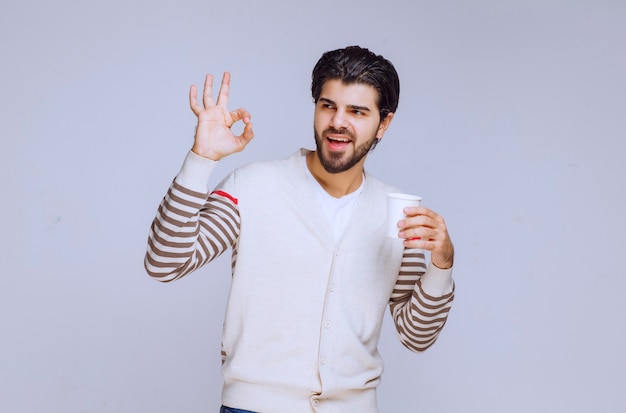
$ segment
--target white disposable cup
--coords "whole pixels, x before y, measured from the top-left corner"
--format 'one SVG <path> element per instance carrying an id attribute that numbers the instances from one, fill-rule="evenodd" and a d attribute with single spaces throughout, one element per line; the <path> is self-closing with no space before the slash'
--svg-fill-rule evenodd
<path id="1" fill-rule="evenodd" d="M 399 230 L 397 224 L 398 222 L 406 217 L 403 211 L 404 207 L 415 206 L 420 206 L 422 197 L 413 195 L 398 193 L 387 193 L 387 210 L 386 221 L 387 235 L 390 237 L 398 238 L 398 234 Z"/>

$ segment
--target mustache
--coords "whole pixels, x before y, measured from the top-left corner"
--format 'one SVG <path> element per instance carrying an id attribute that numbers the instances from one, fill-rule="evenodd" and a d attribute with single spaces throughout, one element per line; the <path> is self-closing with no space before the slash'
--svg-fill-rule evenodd
<path id="1" fill-rule="evenodd" d="M 323 138 L 329 137 L 327 136 L 331 134 L 336 135 L 344 135 L 348 136 L 351 140 L 354 140 L 354 136 L 352 132 L 346 129 L 339 129 L 329 128 L 325 130 L 324 130 L 322 134 Z"/>

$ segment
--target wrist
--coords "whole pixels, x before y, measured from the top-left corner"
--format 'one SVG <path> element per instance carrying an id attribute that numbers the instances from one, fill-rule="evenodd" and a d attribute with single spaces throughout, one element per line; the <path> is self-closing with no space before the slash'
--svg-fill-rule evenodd
<path id="1" fill-rule="evenodd" d="M 434 261 L 431 261 L 431 264 L 438 268 L 438 269 L 445 270 L 451 269 L 453 265 L 453 263 L 452 261 L 444 263 L 438 263 Z"/>
<path id="2" fill-rule="evenodd" d="M 445 270 L 452 268 L 454 263 L 454 254 L 451 254 L 445 257 L 435 256 L 431 256 L 431 264 L 440 269 Z"/>
<path id="3" fill-rule="evenodd" d="M 197 155 L 210 160 L 214 161 L 218 161 L 223 157 L 218 154 L 212 151 L 208 150 L 203 150 L 195 145 L 194 145 L 191 150 L 191 151 Z"/>

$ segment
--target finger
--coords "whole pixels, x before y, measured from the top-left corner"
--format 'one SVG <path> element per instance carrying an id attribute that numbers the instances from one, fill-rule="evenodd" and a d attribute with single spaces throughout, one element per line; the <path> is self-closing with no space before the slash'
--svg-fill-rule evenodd
<path id="1" fill-rule="evenodd" d="M 410 243 L 414 246 L 420 248 L 430 249 L 441 243 L 444 238 L 442 234 L 437 231 L 424 228 L 419 229 L 414 229 L 402 231 L 399 232 L 399 237 Z"/>
<path id="2" fill-rule="evenodd" d="M 225 72 L 223 76 L 222 81 L 218 95 L 217 104 L 219 106 L 221 106 L 226 107 L 228 99 L 230 82 L 230 74 L 229 72 Z"/>
<path id="3" fill-rule="evenodd" d="M 195 85 L 192 85 L 190 88 L 189 98 L 190 104 L 190 106 L 193 112 L 194 112 L 197 116 L 202 109 L 202 107 L 198 104 L 197 95 L 197 89 Z"/>
<path id="4" fill-rule="evenodd" d="M 242 134 L 238 138 L 244 139 L 245 141 L 249 141 L 253 138 L 254 134 L 252 129 L 251 116 L 248 111 L 242 108 L 236 110 L 229 113 L 233 121 L 234 122 L 243 121 L 245 125 Z"/>
<path id="5" fill-rule="evenodd" d="M 251 117 L 248 111 L 242 108 L 230 112 L 230 115 L 234 123 L 241 120 L 245 123 L 250 122 Z"/>
<path id="6" fill-rule="evenodd" d="M 417 228 L 407 228 L 399 231 L 398 237 L 408 240 L 429 240 L 426 233 L 427 229 L 423 227 Z"/>
<path id="7" fill-rule="evenodd" d="M 430 228 L 434 228 L 437 224 L 436 220 L 424 215 L 416 215 L 412 216 L 408 216 L 404 219 L 398 222 L 398 228 L 405 230 L 412 228 L 417 228 L 421 227 Z"/>
<path id="8" fill-rule="evenodd" d="M 214 106 L 214 104 L 212 96 L 212 90 L 213 76 L 210 74 L 208 74 L 205 79 L 204 85 L 203 98 L 203 104 L 205 109 L 211 106 Z"/>
<path id="9" fill-rule="evenodd" d="M 412 206 L 410 207 L 405 207 L 403 210 L 404 214 L 408 216 L 424 215 L 427 216 L 434 218 L 434 217 L 438 216 L 435 212 L 425 207 L 421 206 Z"/>
<path id="10" fill-rule="evenodd" d="M 241 135 L 242 138 L 248 142 L 253 139 L 254 135 L 251 122 L 247 122 Z"/>
<path id="11" fill-rule="evenodd" d="M 413 237 L 415 238 L 412 238 L 404 239 L 403 243 L 406 248 L 419 249 L 432 251 L 434 248 L 434 243 L 430 241 L 421 239 L 422 238 Z"/>

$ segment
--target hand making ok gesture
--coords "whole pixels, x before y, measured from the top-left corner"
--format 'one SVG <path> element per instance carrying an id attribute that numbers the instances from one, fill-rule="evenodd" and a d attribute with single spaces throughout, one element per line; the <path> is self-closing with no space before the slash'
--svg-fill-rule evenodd
<path id="1" fill-rule="evenodd" d="M 250 119 L 250 114 L 243 108 L 228 112 L 227 105 L 230 82 L 230 73 L 226 72 L 223 76 L 216 103 L 213 102 L 212 91 L 213 76 L 209 74 L 205 77 L 203 96 L 203 106 L 198 103 L 196 85 L 191 85 L 189 98 L 191 108 L 198 119 L 194 143 L 192 151 L 200 156 L 214 160 L 218 160 L 233 153 L 242 151 L 254 136 Z M 235 136 L 230 128 L 238 121 L 243 121 L 245 126 L 241 135 Z"/>

